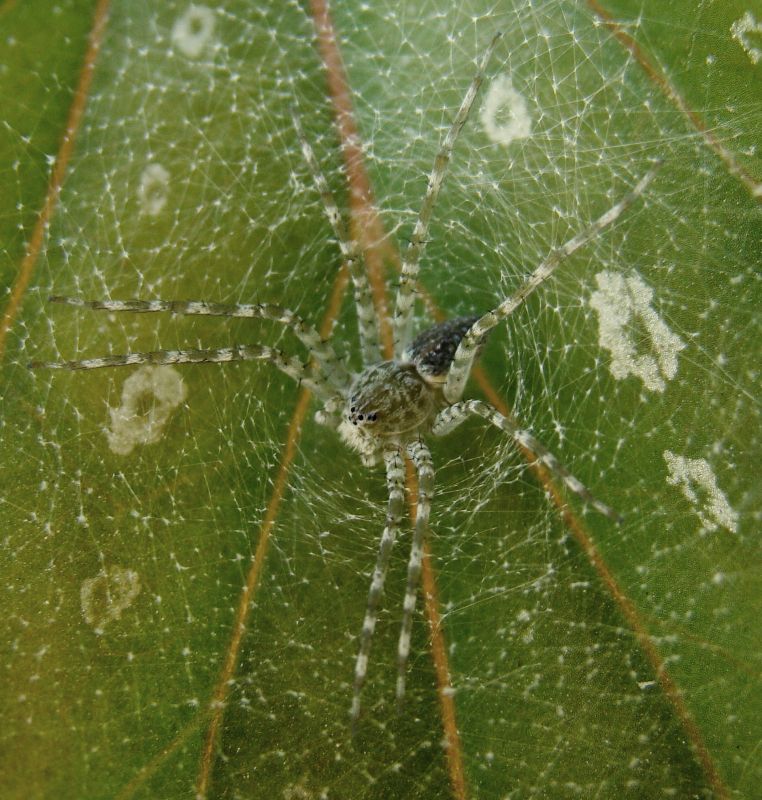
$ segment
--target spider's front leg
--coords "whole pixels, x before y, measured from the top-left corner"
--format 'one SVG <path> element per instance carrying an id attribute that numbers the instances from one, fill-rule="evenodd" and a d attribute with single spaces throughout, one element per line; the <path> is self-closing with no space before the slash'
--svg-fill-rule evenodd
<path id="1" fill-rule="evenodd" d="M 385 527 L 381 538 L 376 565 L 373 573 L 362 630 L 360 636 L 360 646 L 356 661 L 352 703 L 350 713 L 352 727 L 356 724 L 360 714 L 360 696 L 367 674 L 368 658 L 376 622 L 378 605 L 382 594 L 392 549 L 394 545 L 404 511 L 405 487 L 405 472 L 402 452 L 398 446 L 393 446 L 384 453 L 388 492 L 388 507 Z"/>
<path id="2" fill-rule="evenodd" d="M 423 559 L 423 548 L 427 530 L 434 485 L 434 473 L 430 450 L 421 439 L 408 444 L 407 451 L 416 469 L 418 480 L 418 490 L 416 506 L 416 517 L 408 566 L 407 583 L 403 606 L 403 617 L 398 646 L 398 675 L 396 689 L 396 698 L 399 706 L 402 702 L 405 692 L 406 669 L 410 650 L 410 637 Z"/>
<path id="3" fill-rule="evenodd" d="M 455 429 L 470 416 L 475 415 L 482 417 L 511 436 L 515 442 L 535 455 L 537 459 L 561 479 L 568 488 L 588 503 L 599 512 L 618 524 L 622 522 L 622 517 L 613 509 L 600 501 L 543 445 L 528 431 L 519 427 L 508 418 L 486 403 L 478 400 L 469 400 L 456 403 L 444 409 L 436 416 L 431 432 L 436 436 L 443 436 Z"/>

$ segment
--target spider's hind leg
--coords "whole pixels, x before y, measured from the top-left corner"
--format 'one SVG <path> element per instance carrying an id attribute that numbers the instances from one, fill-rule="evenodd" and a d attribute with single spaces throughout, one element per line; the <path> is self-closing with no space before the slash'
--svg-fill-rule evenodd
<path id="1" fill-rule="evenodd" d="M 463 337 L 452 360 L 443 389 L 445 399 L 450 403 L 456 403 L 461 397 L 480 347 L 486 334 L 521 305 L 527 297 L 546 281 L 562 263 L 583 246 L 596 238 L 604 229 L 610 225 L 640 197 L 654 177 L 662 162 L 658 161 L 631 190 L 586 228 L 562 245 L 552 250 L 516 292 L 477 320 Z"/>
<path id="2" fill-rule="evenodd" d="M 477 70 L 436 156 L 429 176 L 427 188 L 409 244 L 404 254 L 393 318 L 395 356 L 399 357 L 408 348 L 411 337 L 412 321 L 416 282 L 418 277 L 420 257 L 426 244 L 429 226 L 435 205 L 444 180 L 456 141 L 468 117 L 483 80 L 486 67 L 490 57 L 503 33 L 497 33 L 492 39 L 481 58 Z"/>
<path id="3" fill-rule="evenodd" d="M 348 234 L 335 200 L 302 127 L 298 114 L 292 108 L 292 119 L 301 147 L 304 158 L 312 175 L 313 181 L 321 198 L 326 215 L 335 235 L 344 261 L 349 271 L 353 286 L 363 362 L 366 366 L 377 362 L 381 354 L 379 324 L 368 278 L 364 265 L 363 253 L 358 242 Z"/>

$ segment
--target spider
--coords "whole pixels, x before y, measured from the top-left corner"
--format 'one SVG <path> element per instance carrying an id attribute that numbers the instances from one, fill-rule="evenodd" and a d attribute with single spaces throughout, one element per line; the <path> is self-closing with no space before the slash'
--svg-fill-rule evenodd
<path id="1" fill-rule="evenodd" d="M 378 322 L 358 243 L 348 237 L 341 215 L 295 112 L 291 113 L 303 154 L 352 279 L 363 367 L 356 374 L 349 371 L 329 340 L 322 339 L 315 328 L 289 309 L 271 304 L 231 305 L 191 301 L 139 300 L 89 300 L 55 296 L 49 301 L 110 312 L 170 312 L 174 314 L 268 319 L 289 327 L 310 353 L 306 362 L 264 345 L 239 345 L 217 349 L 159 350 L 73 361 L 35 363 L 29 366 L 77 370 L 147 364 L 214 363 L 257 360 L 268 362 L 302 384 L 324 402 L 316 421 L 335 429 L 346 445 L 358 452 L 364 464 L 370 466 L 384 460 L 388 498 L 386 520 L 371 581 L 355 665 L 350 715 L 353 726 L 361 714 L 361 692 L 366 679 L 370 648 L 390 557 L 405 510 L 405 457 L 410 457 L 418 476 L 418 492 L 397 656 L 396 699 L 403 701 L 411 631 L 435 477 L 430 451 L 423 436 L 443 437 L 474 414 L 505 432 L 555 474 L 567 488 L 617 524 L 621 517 L 589 492 L 532 434 L 482 400 L 461 400 L 472 366 L 491 329 L 508 316 L 570 256 L 612 223 L 642 194 L 655 174 L 656 166 L 613 206 L 563 245 L 552 250 L 515 293 L 483 315 L 455 317 L 412 336 L 413 311 L 419 264 L 433 210 L 457 139 L 478 94 L 487 64 L 499 37 L 497 33 L 481 56 L 476 72 L 436 156 L 417 221 L 403 259 L 393 318 L 394 357 L 382 361 Z"/>

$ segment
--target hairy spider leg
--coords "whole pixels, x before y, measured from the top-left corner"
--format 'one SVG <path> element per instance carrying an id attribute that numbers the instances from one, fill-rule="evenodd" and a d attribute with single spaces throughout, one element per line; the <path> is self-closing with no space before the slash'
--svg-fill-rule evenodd
<path id="1" fill-rule="evenodd" d="M 337 239 L 342 256 L 352 278 L 363 364 L 366 366 L 378 362 L 381 354 L 378 322 L 367 274 L 364 268 L 364 262 L 358 242 L 348 236 L 338 208 L 310 144 L 305 135 L 298 115 L 292 111 L 293 123 L 301 145 L 303 155 L 312 175 L 313 181 L 322 200 L 325 212 Z"/>
<path id="2" fill-rule="evenodd" d="M 331 345 L 322 339 L 315 328 L 288 308 L 268 303 L 258 303 L 239 305 L 230 305 L 222 303 L 210 303 L 194 300 L 83 300 L 77 297 L 64 297 L 54 296 L 48 298 L 48 302 L 88 308 L 97 311 L 130 312 L 138 314 L 165 312 L 189 316 L 236 317 L 266 319 L 282 323 L 292 330 L 301 343 L 305 345 L 330 384 L 340 391 L 348 388 L 350 376 Z"/>
<path id="3" fill-rule="evenodd" d="M 361 708 L 360 698 L 362 689 L 366 679 L 369 653 L 376 623 L 378 606 L 381 598 L 392 549 L 396 539 L 404 512 L 405 482 L 404 463 L 400 447 L 385 451 L 384 455 L 388 492 L 388 505 L 386 523 L 381 539 L 376 563 L 370 587 L 364 619 L 360 637 L 360 645 L 356 661 L 350 717 L 353 728 L 359 717 Z"/>
<path id="4" fill-rule="evenodd" d="M 315 328 L 289 309 L 274 304 L 224 304 L 199 301 L 131 300 L 86 300 L 71 297 L 51 296 L 48 302 L 111 312 L 154 313 L 167 312 L 174 314 L 194 316 L 217 316 L 233 318 L 260 318 L 282 323 L 292 330 L 300 341 L 305 345 L 330 384 L 340 391 L 348 387 L 351 378 L 331 345 L 322 339 Z"/>
<path id="5" fill-rule="evenodd" d="M 404 254 L 398 288 L 393 322 L 394 334 L 394 353 L 396 358 L 400 358 L 411 342 L 412 319 L 420 257 L 426 244 L 428 230 L 434 207 L 444 180 L 455 143 L 467 119 L 484 77 L 485 68 L 502 33 L 497 33 L 492 39 L 481 59 L 475 74 L 452 124 L 436 156 L 428 181 L 427 188 L 411 238 Z"/>
<path id="6" fill-rule="evenodd" d="M 552 250 L 517 292 L 505 300 L 493 310 L 488 312 L 475 322 L 460 342 L 450 367 L 443 391 L 445 399 L 450 403 L 454 403 L 460 399 L 471 371 L 477 353 L 485 335 L 503 319 L 510 315 L 537 288 L 571 255 L 594 238 L 605 228 L 616 220 L 644 191 L 655 175 L 660 163 L 656 167 L 647 173 L 632 190 L 585 229 L 561 246 Z"/>
<path id="7" fill-rule="evenodd" d="M 433 435 L 440 437 L 446 435 L 461 424 L 471 415 L 478 415 L 502 430 L 521 446 L 532 452 L 540 462 L 561 478 L 567 488 L 582 498 L 599 512 L 619 524 L 623 518 L 610 507 L 600 501 L 542 444 L 528 431 L 521 428 L 487 403 L 477 400 L 460 401 L 442 410 L 435 419 L 432 429 Z"/>
<path id="8" fill-rule="evenodd" d="M 398 646 L 398 674 L 396 686 L 396 698 L 398 706 L 401 705 L 405 692 L 406 670 L 410 649 L 410 639 L 418 587 L 422 566 L 424 541 L 427 531 L 434 485 L 434 473 L 430 450 L 422 440 L 417 440 L 410 443 L 407 448 L 408 454 L 416 468 L 418 480 L 418 490 L 416 508 L 416 517 L 408 566 L 406 590 L 403 605 L 403 617 Z"/>
<path id="9" fill-rule="evenodd" d="M 166 350 L 122 354 L 89 359 L 59 362 L 33 362 L 28 365 L 33 369 L 41 368 L 48 369 L 82 370 L 150 364 L 155 365 L 170 365 L 190 363 L 224 363 L 238 361 L 265 361 L 271 363 L 321 398 L 330 399 L 337 394 L 319 377 L 310 377 L 304 364 L 296 358 L 285 355 L 282 351 L 265 346 L 253 345 L 235 345 L 231 347 L 216 349 L 200 349 Z"/>

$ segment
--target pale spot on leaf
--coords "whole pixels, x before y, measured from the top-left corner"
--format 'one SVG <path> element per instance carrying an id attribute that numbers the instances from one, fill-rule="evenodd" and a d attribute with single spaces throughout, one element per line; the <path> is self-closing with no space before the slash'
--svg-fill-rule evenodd
<path id="1" fill-rule="evenodd" d="M 504 74 L 495 79 L 490 86 L 483 104 L 480 117 L 486 134 L 491 141 L 505 146 L 515 140 L 528 137 L 531 132 L 531 120 L 525 98 L 513 87 L 510 75 Z"/>
<path id="2" fill-rule="evenodd" d="M 171 366 L 144 366 L 139 369 L 125 381 L 122 391 L 122 403 L 118 408 L 110 408 L 111 426 L 106 435 L 111 451 L 121 455 L 127 455 L 138 445 L 144 445 L 154 443 L 160 439 L 164 428 L 172 412 L 186 398 L 187 390 L 179 372 Z"/>
<path id="3" fill-rule="evenodd" d="M 211 40 L 214 30 L 215 23 L 214 12 L 206 6 L 191 5 L 176 21 L 172 30 L 172 42 L 179 51 L 189 58 L 195 59 L 201 55 Z"/>
<path id="4" fill-rule="evenodd" d="M 158 216 L 167 203 L 169 180 L 170 174 L 161 164 L 152 163 L 145 168 L 142 174 L 138 193 L 142 211 L 149 216 Z"/>
<path id="5" fill-rule="evenodd" d="M 610 371 L 616 379 L 623 379 L 630 375 L 638 377 L 649 390 L 663 392 L 666 387 L 666 381 L 675 378 L 678 366 L 678 354 L 686 345 L 667 325 L 651 306 L 654 291 L 635 272 L 626 277 L 616 272 L 602 271 L 595 276 L 599 289 L 591 294 L 590 305 L 597 313 L 599 320 L 599 344 L 611 353 Z M 638 353 L 639 340 L 632 328 L 636 322 L 643 327 L 650 341 L 650 352 Z"/>
<path id="6" fill-rule="evenodd" d="M 680 487 L 683 494 L 693 507 L 701 523 L 703 531 L 712 532 L 721 526 L 732 532 L 737 532 L 738 514 L 730 505 L 726 496 L 718 486 L 716 477 L 707 461 L 699 458 L 693 459 L 674 454 L 669 449 L 662 453 L 669 471 L 668 483 Z"/>
<path id="7" fill-rule="evenodd" d="M 141 591 L 140 580 L 137 572 L 116 566 L 106 567 L 98 576 L 83 581 L 80 591 L 80 599 L 83 616 L 86 622 L 94 628 L 96 634 L 101 635 L 105 626 L 110 622 L 120 619 L 124 611 L 130 606 Z"/>
<path id="8" fill-rule="evenodd" d="M 740 43 L 752 64 L 757 65 L 762 59 L 762 22 L 757 21 L 749 10 L 741 18 L 732 23 L 730 30 L 733 38 Z M 758 40 L 760 47 L 753 44 L 754 40 Z"/>

